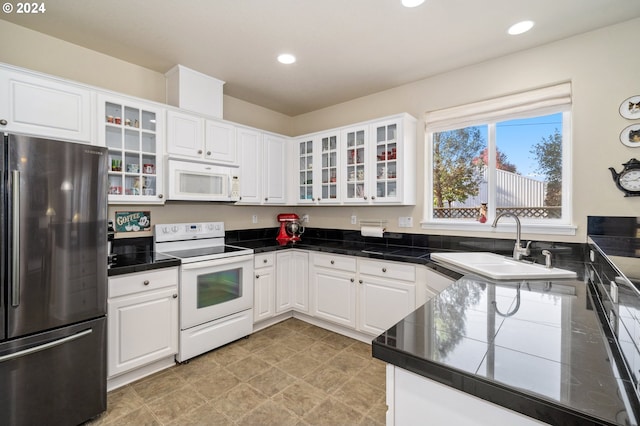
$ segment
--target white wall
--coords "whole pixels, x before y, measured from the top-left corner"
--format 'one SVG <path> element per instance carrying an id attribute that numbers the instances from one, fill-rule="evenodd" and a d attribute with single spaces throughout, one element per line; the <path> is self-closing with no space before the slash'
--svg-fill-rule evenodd
<path id="1" fill-rule="evenodd" d="M 418 178 L 420 186 L 424 179 L 424 112 L 481 100 L 570 80 L 573 88 L 573 197 L 573 221 L 578 227 L 577 236 L 530 235 L 530 239 L 585 242 L 587 215 L 640 215 L 640 198 L 626 198 L 615 188 L 607 167 L 612 166 L 620 171 L 623 163 L 640 153 L 619 143 L 619 133 L 631 123 L 618 114 L 618 106 L 627 97 L 640 94 L 640 57 L 637 53 L 639 18 L 624 23 L 440 75 L 295 117 L 289 117 L 243 101 L 225 96 L 225 119 L 289 135 L 298 135 L 406 111 L 418 118 Z M 145 98 L 162 101 L 164 97 L 164 78 L 161 74 L 0 20 L 0 39 L 9 40 L 0 51 L 0 61 Z M 402 231 L 397 226 L 397 216 L 413 216 L 415 225 L 409 232 L 422 232 L 417 225 L 423 214 L 423 195 L 419 194 L 418 205 L 405 207 L 303 207 L 291 208 L 223 206 L 212 204 L 187 205 L 179 204 L 151 208 L 153 221 L 183 221 L 213 218 L 226 220 L 230 229 L 272 226 L 277 212 L 292 211 L 311 214 L 309 226 L 355 228 L 348 219 L 354 213 L 361 219 L 389 219 L 389 230 Z M 257 213 L 269 221 L 251 224 L 251 214 Z M 110 211 L 125 210 L 128 206 L 113 206 Z M 487 233 L 477 233 L 473 236 L 495 236 Z M 452 235 L 461 233 L 441 232 Z"/>

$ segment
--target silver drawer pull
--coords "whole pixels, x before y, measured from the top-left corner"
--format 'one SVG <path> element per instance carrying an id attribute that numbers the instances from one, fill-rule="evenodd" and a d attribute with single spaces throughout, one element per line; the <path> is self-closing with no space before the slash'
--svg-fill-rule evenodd
<path id="1" fill-rule="evenodd" d="M 386 268 L 382 268 L 382 272 L 385 273 L 387 272 L 387 269 Z"/>
<path id="2" fill-rule="evenodd" d="M 332 260 L 329 262 L 333 265 L 336 263 L 334 262 L 336 261 Z"/>
<path id="3" fill-rule="evenodd" d="M 150 284 L 150 281 L 148 280 L 144 280 L 143 284 L 146 286 Z"/>

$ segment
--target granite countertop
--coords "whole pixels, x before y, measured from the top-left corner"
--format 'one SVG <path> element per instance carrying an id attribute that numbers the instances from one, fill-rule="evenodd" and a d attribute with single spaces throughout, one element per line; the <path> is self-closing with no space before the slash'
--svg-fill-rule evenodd
<path id="1" fill-rule="evenodd" d="M 170 267 L 180 266 L 181 262 L 180 259 L 160 253 L 149 251 L 142 251 L 123 254 L 118 254 L 114 263 L 108 268 L 108 276 L 114 276 L 132 273 L 152 270 Z"/>
<path id="2" fill-rule="evenodd" d="M 610 349 L 608 337 L 601 325 L 589 286 L 583 282 L 572 280 L 548 282 L 539 281 L 495 282 L 472 276 L 465 276 L 374 340 L 372 349 L 374 357 L 420 375 L 551 424 L 637 424 L 633 411 L 627 404 L 625 390 L 634 386 L 619 372 Z"/>

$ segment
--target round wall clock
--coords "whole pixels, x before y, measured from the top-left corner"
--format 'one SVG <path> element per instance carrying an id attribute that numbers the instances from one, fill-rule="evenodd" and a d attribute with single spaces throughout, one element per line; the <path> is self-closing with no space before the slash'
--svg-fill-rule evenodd
<path id="1" fill-rule="evenodd" d="M 636 196 L 640 196 L 640 161 L 632 157 L 627 163 L 623 163 L 624 169 L 619 173 L 612 167 L 609 168 L 610 171 L 618 189 L 625 193 L 625 197 Z"/>

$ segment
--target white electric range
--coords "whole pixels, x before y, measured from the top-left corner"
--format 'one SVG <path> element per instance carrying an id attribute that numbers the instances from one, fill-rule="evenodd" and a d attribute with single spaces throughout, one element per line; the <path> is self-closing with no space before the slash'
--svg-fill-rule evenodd
<path id="1" fill-rule="evenodd" d="M 225 245 L 224 222 L 204 222 L 202 223 L 179 223 L 154 225 L 154 251 L 181 259 L 179 292 L 180 320 L 179 352 L 176 358 L 178 362 L 183 362 L 191 358 L 248 335 L 253 332 L 253 249 Z"/>

